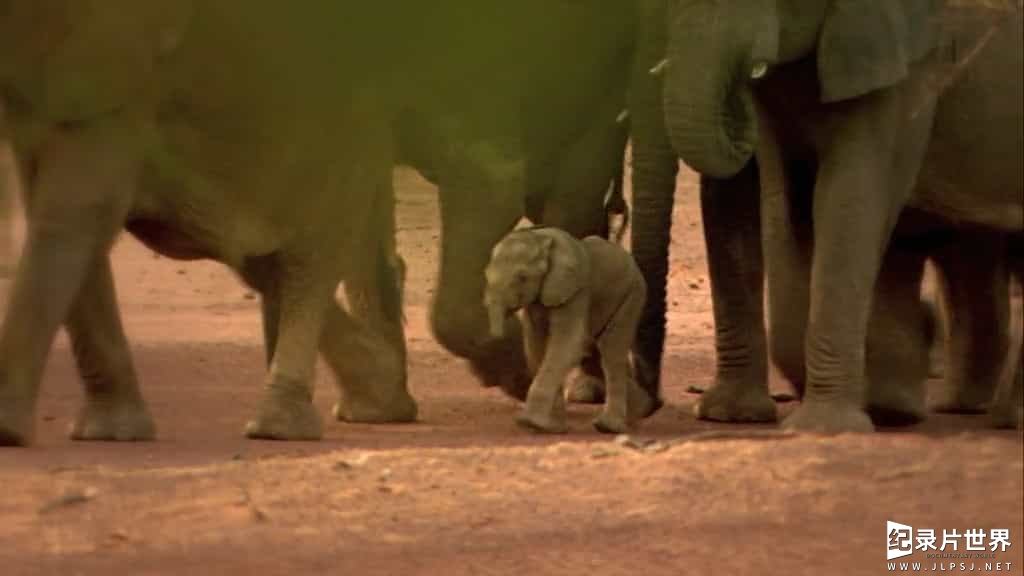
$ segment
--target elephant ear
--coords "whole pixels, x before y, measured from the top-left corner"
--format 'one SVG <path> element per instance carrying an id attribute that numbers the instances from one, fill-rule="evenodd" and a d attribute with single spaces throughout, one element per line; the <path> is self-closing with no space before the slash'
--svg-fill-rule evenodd
<path id="1" fill-rule="evenodd" d="M 855 98 L 876 90 L 895 85 L 906 77 L 912 64 L 925 56 L 935 45 L 937 30 L 936 22 L 942 0 L 833 0 L 827 12 L 818 43 L 817 62 L 822 102 L 832 102 Z"/>
<path id="2" fill-rule="evenodd" d="M 542 235 L 548 252 L 548 270 L 541 287 L 540 301 L 546 307 L 557 307 L 566 303 L 586 285 L 589 277 L 589 263 L 586 252 L 580 242 L 566 232 L 555 229 L 543 229 L 535 232 Z"/>

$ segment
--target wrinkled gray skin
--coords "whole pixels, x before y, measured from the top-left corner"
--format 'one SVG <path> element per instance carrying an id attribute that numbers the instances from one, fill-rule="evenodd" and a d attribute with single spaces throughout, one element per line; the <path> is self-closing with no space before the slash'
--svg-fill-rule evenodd
<path id="1" fill-rule="evenodd" d="M 503 336 L 507 316 L 524 309 L 524 337 L 528 360 L 535 376 L 528 393 L 526 404 L 517 421 L 520 425 L 539 432 L 564 433 L 567 429 L 564 393 L 564 385 L 569 374 L 587 354 L 599 353 L 607 390 L 603 410 L 594 422 L 595 429 L 605 433 L 627 432 L 636 418 L 650 412 L 649 399 L 631 377 L 629 354 L 646 295 L 645 283 L 630 254 L 617 245 L 594 235 L 580 240 L 557 228 L 534 228 L 512 231 L 495 246 L 485 272 L 484 304 L 489 312 L 491 331 L 495 337 Z"/>
<path id="2" fill-rule="evenodd" d="M 672 146 L 689 165 L 709 176 L 728 177 L 745 167 L 756 149 L 762 183 L 762 214 L 772 358 L 790 379 L 805 382 L 805 401 L 783 424 L 790 429 L 828 432 L 872 430 L 872 423 L 865 408 L 890 420 L 901 414 L 913 420 L 923 402 L 922 377 L 900 374 L 886 380 L 872 378 L 869 333 L 906 344 L 875 349 L 899 366 L 926 367 L 926 332 L 918 296 L 925 251 L 905 251 L 889 242 L 902 210 L 909 205 L 951 227 L 971 225 L 1006 239 L 1019 236 L 1024 228 L 1020 159 L 1022 155 L 1021 22 L 1019 7 L 1010 13 L 967 5 L 953 14 L 926 0 L 861 2 L 728 0 L 679 4 L 669 13 L 669 59 L 665 82 L 665 114 Z M 962 275 L 965 298 L 976 298 L 968 308 L 996 318 L 989 335 L 995 351 L 1005 351 L 1005 282 L 985 277 L 1007 264 L 952 256 L 951 269 L 986 271 L 978 281 Z M 996 287 L 991 298 L 977 297 L 987 287 Z M 972 336 L 954 325 L 953 335 Z"/>

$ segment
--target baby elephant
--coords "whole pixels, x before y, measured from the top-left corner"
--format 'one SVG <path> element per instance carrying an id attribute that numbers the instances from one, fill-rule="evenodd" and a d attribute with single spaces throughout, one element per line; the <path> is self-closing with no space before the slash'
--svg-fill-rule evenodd
<path id="1" fill-rule="evenodd" d="M 604 433 L 622 433 L 649 408 L 651 400 L 632 378 L 629 354 L 646 296 L 646 284 L 631 255 L 617 245 L 597 236 L 579 240 L 559 229 L 547 227 L 514 230 L 495 246 L 485 271 L 486 285 L 484 303 L 488 310 L 492 335 L 497 339 L 502 336 L 508 315 L 525 308 L 524 336 L 527 359 L 534 376 L 523 411 L 517 420 L 520 425 L 539 432 L 564 433 L 567 429 L 563 386 L 568 375 L 587 353 L 598 353 L 606 381 L 606 399 L 604 409 L 594 422 L 595 428 Z"/>

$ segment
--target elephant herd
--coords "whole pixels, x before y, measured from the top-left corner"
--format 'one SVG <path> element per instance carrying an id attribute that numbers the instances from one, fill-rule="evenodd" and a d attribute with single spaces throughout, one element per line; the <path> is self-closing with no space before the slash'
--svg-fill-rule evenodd
<path id="1" fill-rule="evenodd" d="M 222 261 L 260 295 L 266 362 L 262 401 L 245 430 L 249 438 L 319 439 L 324 425 L 312 402 L 313 369 L 321 353 L 339 383 L 335 419 L 358 422 L 415 421 L 418 407 L 408 391 L 402 313 L 403 262 L 396 249 L 392 167 L 410 164 L 439 188 L 442 256 L 430 324 L 439 343 L 467 362 L 481 383 L 525 400 L 533 375 L 516 315 L 492 327 L 484 303 L 485 273 L 492 249 L 523 217 L 580 238 L 609 234 L 609 218 L 622 211 L 626 140 L 632 147 L 631 253 L 647 288 L 632 352 L 632 371 L 652 414 L 660 407 L 667 267 L 674 186 L 680 159 L 701 174 L 701 203 L 713 296 L 717 361 L 715 384 L 697 403 L 698 417 L 724 421 L 775 421 L 777 412 L 766 387 L 769 357 L 801 394 L 802 403 L 782 426 L 812 432 L 868 431 L 876 424 L 906 424 L 924 419 L 928 352 L 934 339 L 944 335 L 948 396 L 938 406 L 948 411 L 992 411 L 997 426 L 1016 426 L 1021 395 L 1020 342 L 1010 337 L 1010 277 L 1024 278 L 1024 186 L 1022 182 L 1022 10 L 1020 0 L 719 0 L 586 0 L 307 2 L 292 6 L 269 0 L 0 0 L 0 135 L 14 150 L 29 227 L 0 336 L 0 445 L 31 444 L 41 374 L 58 328 L 66 328 L 86 394 L 71 437 L 83 440 L 146 440 L 156 435 L 121 324 L 108 252 L 122 229 L 169 258 Z M 585 358 L 569 398 L 594 402 L 605 394 L 600 353 Z M 941 277 L 939 317 L 920 299 L 924 262 L 933 261 Z M 343 283 L 349 307 L 333 299 Z"/>

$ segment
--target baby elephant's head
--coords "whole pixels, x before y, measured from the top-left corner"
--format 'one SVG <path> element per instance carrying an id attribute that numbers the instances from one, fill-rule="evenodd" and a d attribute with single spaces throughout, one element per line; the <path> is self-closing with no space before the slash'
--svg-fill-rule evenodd
<path id="1" fill-rule="evenodd" d="M 529 230 L 516 230 L 509 234 L 493 248 L 490 261 L 485 269 L 486 284 L 484 294 L 484 302 L 489 314 L 491 335 L 496 338 L 501 338 L 504 333 L 504 325 L 508 315 L 537 300 L 549 268 L 549 255 L 554 239 L 550 236 L 539 234 Z"/>
<path id="2" fill-rule="evenodd" d="M 485 270 L 486 285 L 483 301 L 488 310 L 492 337 L 499 338 L 503 336 L 505 323 L 511 313 L 535 302 L 549 309 L 562 307 L 584 290 L 589 278 L 589 260 L 583 244 L 565 231 L 550 227 L 516 230 L 510 233 L 493 248 L 490 261 Z"/>

